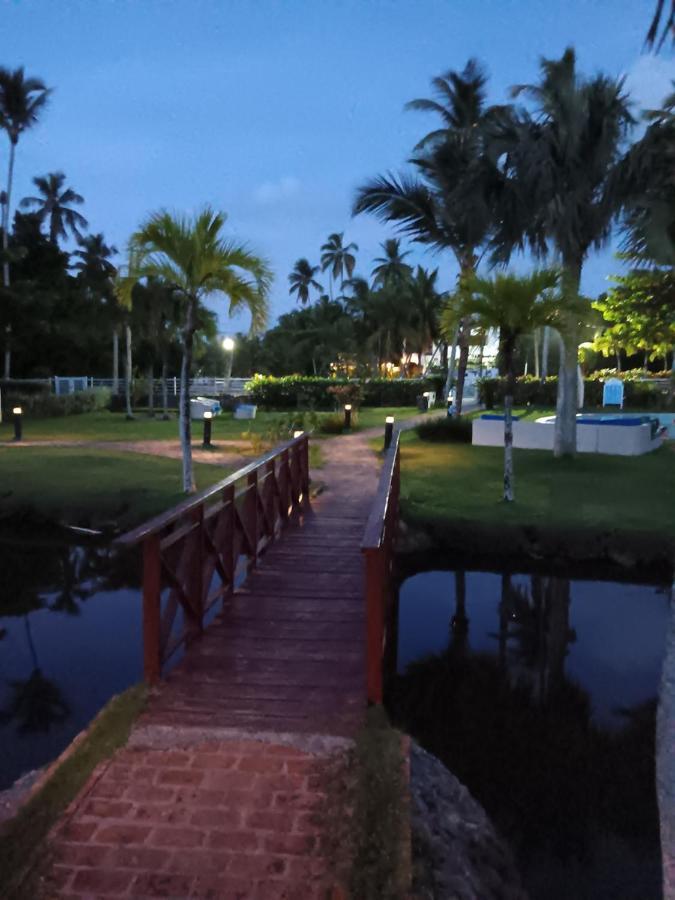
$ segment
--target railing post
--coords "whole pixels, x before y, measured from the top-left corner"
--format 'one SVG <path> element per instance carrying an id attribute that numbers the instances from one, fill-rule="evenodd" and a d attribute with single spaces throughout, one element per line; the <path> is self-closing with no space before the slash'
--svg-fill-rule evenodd
<path id="1" fill-rule="evenodd" d="M 382 672 L 383 662 L 384 626 L 384 602 L 386 587 L 386 555 L 382 548 L 365 549 L 366 589 L 366 623 L 367 627 L 366 650 L 367 684 L 367 698 L 369 703 L 378 704 L 383 701 L 383 677 Z"/>
<path id="2" fill-rule="evenodd" d="M 301 475 L 302 505 L 306 510 L 309 506 L 309 486 L 310 482 L 309 471 L 309 439 L 308 435 L 304 435 L 302 439 L 301 451 L 300 455 L 301 461 Z"/>
<path id="3" fill-rule="evenodd" d="M 247 482 L 247 486 L 254 488 L 249 493 L 247 500 L 248 504 L 247 517 L 247 521 L 248 527 L 252 536 L 252 552 L 251 567 L 257 566 L 258 548 L 258 469 L 256 469 L 248 475 Z"/>
<path id="4" fill-rule="evenodd" d="M 143 633 L 144 655 L 144 676 L 147 683 L 152 684 L 157 683 L 161 676 L 161 651 L 160 640 L 161 618 L 161 572 L 160 539 L 158 534 L 150 534 L 143 543 Z"/>
<path id="5" fill-rule="evenodd" d="M 223 489 L 222 498 L 223 502 L 227 507 L 224 513 L 227 517 L 226 535 L 227 545 L 222 548 L 222 555 L 225 561 L 225 565 L 230 581 L 227 593 L 223 595 L 223 604 L 225 601 L 225 596 L 231 596 L 234 592 L 234 583 L 237 560 L 235 556 L 235 529 L 236 525 L 235 510 L 235 489 L 233 483 Z"/>
<path id="6" fill-rule="evenodd" d="M 204 505 L 200 504 L 193 514 L 193 520 L 198 524 L 195 533 L 196 551 L 192 561 L 193 569 L 191 575 L 192 590 L 195 600 L 195 605 L 194 609 L 198 633 L 203 630 L 204 597 L 203 570 L 204 548 Z"/>

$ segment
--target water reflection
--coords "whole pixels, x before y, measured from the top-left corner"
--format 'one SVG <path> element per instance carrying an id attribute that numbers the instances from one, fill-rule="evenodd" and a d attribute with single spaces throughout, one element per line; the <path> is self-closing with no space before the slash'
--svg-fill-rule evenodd
<path id="1" fill-rule="evenodd" d="M 399 611 L 398 676 L 390 686 L 388 701 L 395 719 L 448 765 L 482 802 L 516 850 L 532 898 L 653 898 L 661 896 L 654 776 L 654 736 L 655 702 L 668 614 L 667 596 L 653 587 L 567 580 L 538 575 L 430 572 L 408 579 L 401 587 Z"/>
<path id="2" fill-rule="evenodd" d="M 0 611 L 0 789 L 8 786 L 22 773 L 51 761 L 87 723 L 111 696 L 138 680 L 140 673 L 140 624 L 138 568 L 132 561 L 120 558 L 105 544 L 73 544 L 48 536 L 28 539 L 0 536 L 0 571 L 2 575 Z"/>

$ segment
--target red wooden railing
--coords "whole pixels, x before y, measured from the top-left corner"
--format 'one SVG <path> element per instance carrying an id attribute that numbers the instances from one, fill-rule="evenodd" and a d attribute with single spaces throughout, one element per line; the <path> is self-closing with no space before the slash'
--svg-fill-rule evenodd
<path id="1" fill-rule="evenodd" d="M 367 627 L 367 696 L 370 703 L 381 703 L 383 698 L 383 661 L 390 640 L 396 640 L 396 634 L 389 634 L 391 617 L 393 546 L 399 520 L 400 466 L 399 432 L 396 432 L 391 446 L 386 454 L 373 507 L 366 528 L 361 547 L 365 563 L 365 584 Z"/>
<path id="2" fill-rule="evenodd" d="M 278 536 L 290 516 L 309 507 L 309 444 L 307 434 L 302 434 L 241 469 L 222 481 L 124 535 L 116 542 L 128 548 L 141 543 L 143 552 L 143 631 L 145 680 L 152 684 L 158 681 L 165 663 L 179 648 L 202 632 L 206 614 L 218 600 L 226 600 L 254 566 L 265 547 Z"/>

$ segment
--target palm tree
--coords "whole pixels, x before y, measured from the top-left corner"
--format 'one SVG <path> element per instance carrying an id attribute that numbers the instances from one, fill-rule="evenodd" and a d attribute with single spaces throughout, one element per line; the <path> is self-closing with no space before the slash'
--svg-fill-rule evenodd
<path id="1" fill-rule="evenodd" d="M 658 52 L 661 48 L 669 34 L 671 39 L 675 38 L 675 0 L 671 0 L 670 5 L 670 10 L 664 22 L 660 37 L 657 44 L 657 39 L 663 18 L 667 0 L 656 0 L 656 6 L 646 38 L 646 45 L 651 48 L 655 46 Z"/>
<path id="2" fill-rule="evenodd" d="M 440 100 L 415 100 L 408 104 L 409 109 L 433 112 L 441 116 L 441 128 L 428 133 L 417 145 L 418 154 L 410 160 L 416 175 L 378 176 L 358 189 L 353 209 L 354 214 L 371 212 L 383 221 L 397 225 L 400 231 L 418 242 L 437 250 L 450 249 L 459 265 L 460 277 L 474 273 L 494 228 L 495 204 L 502 178 L 497 162 L 498 156 L 488 151 L 495 124 L 509 115 L 502 107 L 486 107 L 486 77 L 477 63 L 471 59 L 461 73 L 451 71 L 431 82 Z M 461 321 L 456 341 L 451 337 L 453 346 L 448 377 L 449 383 L 453 375 L 455 342 L 460 344 L 460 358 L 455 403 L 461 412 L 464 379 L 468 357 L 470 323 Z"/>
<path id="3" fill-rule="evenodd" d="M 131 271 L 135 278 L 156 277 L 172 288 L 182 307 L 182 352 L 180 402 L 180 432 L 183 462 L 183 489 L 187 494 L 195 489 L 192 465 L 189 379 L 191 374 L 194 336 L 198 326 L 201 303 L 215 293 L 228 297 L 230 313 L 246 307 L 251 313 L 253 331 L 263 327 L 267 317 L 267 297 L 272 277 L 268 264 L 241 244 L 223 237 L 221 233 L 227 215 L 206 207 L 192 218 L 172 214 L 162 211 L 150 215 L 132 238 L 131 245 L 134 255 Z"/>
<path id="4" fill-rule="evenodd" d="M 509 274 L 495 276 L 494 280 L 474 277 L 464 280 L 463 289 L 456 299 L 454 305 L 449 305 L 444 312 L 443 321 L 446 331 L 453 327 L 456 316 L 468 316 L 482 328 L 500 328 L 500 344 L 507 378 L 504 402 L 504 463 L 503 500 L 509 502 L 514 501 L 512 444 L 513 440 L 512 412 L 515 383 L 515 351 L 518 338 L 536 328 L 557 320 L 560 302 L 549 294 L 558 284 L 559 276 L 556 271 L 542 269 L 525 278 Z"/>
<path id="5" fill-rule="evenodd" d="M 39 196 L 31 196 L 23 198 L 19 204 L 22 209 L 33 209 L 39 217 L 40 222 L 49 221 L 49 236 L 52 243 L 57 244 L 59 237 L 65 239 L 69 229 L 79 241 L 82 237 L 79 230 L 87 227 L 88 223 L 85 217 L 67 204 L 83 204 L 85 199 L 71 188 L 64 186 L 65 180 L 65 173 L 57 172 L 40 177 L 36 177 L 32 179 L 39 192 Z"/>
<path id="6" fill-rule="evenodd" d="M 23 66 L 12 71 L 0 66 L 0 126 L 7 134 L 10 144 L 7 183 L 7 190 L 0 194 L 2 209 L 1 225 L 3 237 L 3 286 L 7 289 L 10 285 L 10 261 L 7 255 L 9 226 L 11 211 L 11 198 L 16 149 L 20 136 L 27 130 L 37 123 L 39 115 L 44 108 L 51 92 L 39 78 L 25 78 Z M 4 378 L 9 380 L 11 368 L 11 325 L 7 325 L 4 370 Z"/>
<path id="7" fill-rule="evenodd" d="M 382 245 L 384 256 L 373 260 L 376 264 L 372 271 L 372 277 L 373 287 L 383 287 L 388 284 L 401 286 L 412 275 L 412 267 L 403 260 L 410 255 L 410 251 L 401 252 L 400 239 L 394 238 L 385 240 Z"/>
<path id="8" fill-rule="evenodd" d="M 288 277 L 290 286 L 289 291 L 290 294 L 296 293 L 298 301 L 304 305 L 309 302 L 310 294 L 310 289 L 314 289 L 320 292 L 323 291 L 323 286 L 315 279 L 320 270 L 320 266 L 312 266 L 306 258 L 301 258 L 296 261 L 292 272 Z"/>
<path id="9" fill-rule="evenodd" d="M 437 287 L 438 269 L 429 272 L 422 267 L 418 266 L 413 277 L 408 282 L 405 293 L 409 303 L 410 327 L 410 343 L 418 353 L 421 361 L 421 356 L 423 352 L 433 346 L 439 336 L 439 319 L 443 298 Z"/>
<path id="10" fill-rule="evenodd" d="M 332 300 L 332 288 L 333 280 L 340 279 L 340 288 L 344 285 L 345 273 L 348 280 L 352 278 L 356 260 L 354 254 L 358 249 L 358 245 L 352 242 L 345 246 L 343 242 L 345 232 L 340 233 L 332 233 L 321 247 L 321 271 L 329 270 L 329 283 L 331 298 Z"/>
<path id="11" fill-rule="evenodd" d="M 622 82 L 600 74 L 588 80 L 577 73 L 574 49 L 568 48 L 559 60 L 541 59 L 539 83 L 513 87 L 513 96 L 527 96 L 533 103 L 534 115 L 523 110 L 516 121 L 511 122 L 510 138 L 503 134 L 506 143 L 505 186 L 501 196 L 500 224 L 495 237 L 496 260 L 507 261 L 513 249 L 529 245 L 535 254 L 545 255 L 551 246 L 562 267 L 561 289 L 570 315 L 560 324 L 564 346 L 559 375 L 556 426 L 556 455 L 573 455 L 576 451 L 576 419 L 578 340 L 578 298 L 583 264 L 591 250 L 601 248 L 609 238 L 612 224 L 624 203 L 614 177 L 625 137 L 633 121 Z"/>
<path id="12" fill-rule="evenodd" d="M 107 245 L 103 233 L 78 238 L 78 248 L 72 254 L 76 259 L 73 268 L 77 273 L 77 277 L 84 285 L 86 290 L 95 302 L 104 304 L 113 326 L 113 393 L 117 395 L 119 388 L 119 309 L 114 299 L 113 282 L 118 271 L 110 259 L 117 254 L 117 249 L 112 245 Z"/>

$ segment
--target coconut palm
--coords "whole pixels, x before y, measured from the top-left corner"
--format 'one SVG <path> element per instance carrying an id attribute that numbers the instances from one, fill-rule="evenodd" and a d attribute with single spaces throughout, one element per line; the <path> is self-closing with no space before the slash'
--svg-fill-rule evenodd
<path id="1" fill-rule="evenodd" d="M 438 290 L 437 283 L 438 269 L 429 272 L 422 267 L 418 266 L 406 286 L 405 292 L 409 305 L 409 345 L 415 349 L 420 356 L 436 342 L 439 336 L 439 319 L 444 297 Z"/>
<path id="2" fill-rule="evenodd" d="M 417 145 L 418 154 L 410 161 L 416 172 L 412 175 L 376 177 L 358 189 L 353 209 L 354 214 L 369 212 L 386 222 L 395 224 L 401 232 L 418 242 L 437 250 L 450 250 L 456 258 L 461 276 L 474 273 L 494 229 L 496 197 L 502 180 L 496 155 L 487 151 L 497 122 L 509 114 L 503 107 L 486 107 L 486 78 L 476 61 L 470 60 L 462 72 L 451 71 L 432 82 L 439 100 L 415 100 L 408 104 L 409 109 L 433 112 L 441 117 L 441 127 L 427 134 Z M 468 340 L 470 324 L 462 321 L 456 339 L 451 338 L 453 345 L 448 376 L 448 391 L 453 377 L 455 342 L 461 346 L 456 399 L 457 409 L 461 411 L 464 377 L 468 360 Z"/>
<path id="3" fill-rule="evenodd" d="M 31 209 L 38 215 L 41 222 L 48 222 L 49 238 L 55 245 L 59 238 L 66 238 L 69 230 L 79 240 L 82 236 L 79 230 L 87 227 L 88 223 L 84 216 L 72 208 L 72 204 L 81 205 L 85 199 L 71 188 L 65 186 L 65 174 L 60 171 L 31 179 L 38 190 L 40 196 L 29 196 L 22 199 L 19 206 L 23 209 Z"/>
<path id="4" fill-rule="evenodd" d="M 576 450 L 576 415 L 579 320 L 577 304 L 583 265 L 590 251 L 606 245 L 613 222 L 622 208 L 623 198 L 614 176 L 628 131 L 633 121 L 622 81 L 599 75 L 587 79 L 577 72 L 575 52 L 569 47 L 559 59 L 541 59 L 539 83 L 513 87 L 513 96 L 531 100 L 533 113 L 523 111 L 516 122 L 509 122 L 511 144 L 507 147 L 505 173 L 507 177 L 501 196 L 500 224 L 495 237 L 496 259 L 507 260 L 514 249 L 529 245 L 535 254 L 543 255 L 553 250 L 562 268 L 561 287 L 569 317 L 560 325 L 564 344 L 558 383 L 558 414 L 556 418 L 556 455 L 573 455 Z"/>
<path id="5" fill-rule="evenodd" d="M 320 292 L 323 292 L 323 286 L 315 279 L 320 270 L 320 266 L 312 266 L 306 258 L 301 258 L 297 260 L 291 273 L 288 277 L 289 283 L 289 293 L 297 295 L 298 301 L 304 305 L 308 303 L 310 298 L 310 290 L 314 289 Z"/>
<path id="6" fill-rule="evenodd" d="M 238 242 L 224 238 L 221 233 L 227 216 L 206 207 L 191 218 L 160 211 L 149 216 L 132 238 L 131 245 L 134 255 L 130 272 L 137 278 L 154 276 L 172 288 L 182 307 L 182 358 L 180 382 L 180 433 L 183 462 L 183 488 L 186 493 L 195 489 L 192 466 L 189 380 L 191 375 L 194 336 L 198 328 L 201 305 L 212 294 L 228 297 L 230 313 L 246 308 L 252 315 L 252 330 L 258 330 L 264 326 L 267 316 L 267 298 L 272 276 L 267 263 Z"/>
<path id="7" fill-rule="evenodd" d="M 0 196 L 2 211 L 1 223 L 3 246 L 3 284 L 6 290 L 10 284 L 10 260 L 7 254 L 9 226 L 11 214 L 11 198 L 16 150 L 21 135 L 37 123 L 40 114 L 43 110 L 51 92 L 40 79 L 25 76 L 23 67 L 11 70 L 0 66 L 0 126 L 7 134 L 10 143 L 8 164 L 7 189 Z M 11 324 L 6 329 L 6 342 L 4 368 L 4 378 L 9 380 L 11 367 Z"/>
<path id="8" fill-rule="evenodd" d="M 646 40 L 647 47 L 655 47 L 659 51 L 670 34 L 671 40 L 675 39 L 675 0 L 670 0 L 670 9 L 666 16 L 664 22 L 664 14 L 666 10 L 667 0 L 656 0 L 656 5 L 647 35 Z M 663 25 L 659 39 L 659 32 L 663 20 Z"/>
<path id="9" fill-rule="evenodd" d="M 518 339 L 535 328 L 558 320 L 560 301 L 551 295 L 551 291 L 559 284 L 559 274 L 551 270 L 540 270 L 525 278 L 509 274 L 497 275 L 493 280 L 473 276 L 464 279 L 462 289 L 444 310 L 441 327 L 447 331 L 453 328 L 457 317 L 468 316 L 481 328 L 498 328 L 500 332 L 500 345 L 506 373 L 506 389 L 504 401 L 504 463 L 503 500 L 509 502 L 514 500 L 512 443 L 513 439 L 512 413 L 515 382 L 515 350 Z"/>
<path id="10" fill-rule="evenodd" d="M 346 274 L 347 279 L 351 279 L 354 271 L 356 261 L 354 254 L 358 249 L 358 245 L 352 242 L 346 245 L 343 244 L 344 232 L 339 233 L 332 233 L 321 247 L 321 271 L 329 270 L 329 281 L 330 293 L 332 299 L 332 285 L 334 280 L 340 279 L 340 286 L 342 290 Z"/>
<path id="11" fill-rule="evenodd" d="M 382 287 L 386 285 L 400 286 L 412 275 L 412 267 L 403 261 L 410 255 L 410 251 L 401 251 L 400 240 L 396 238 L 384 240 L 381 246 L 384 252 L 384 256 L 375 258 L 375 266 L 371 272 L 373 287 Z"/>

